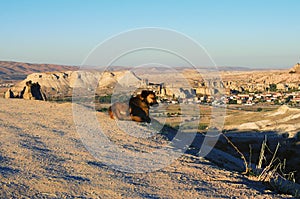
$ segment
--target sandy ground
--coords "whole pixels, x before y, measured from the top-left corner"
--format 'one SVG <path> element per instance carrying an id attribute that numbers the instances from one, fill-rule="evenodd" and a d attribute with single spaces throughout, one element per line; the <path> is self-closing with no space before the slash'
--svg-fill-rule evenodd
<path id="1" fill-rule="evenodd" d="M 183 155 L 169 165 L 156 171 L 145 173 L 128 173 L 115 170 L 94 157 L 89 152 L 84 146 L 74 124 L 72 112 L 72 107 L 70 103 L 60 104 L 38 101 L 29 101 L 16 99 L 10 100 L 0 99 L 0 198 L 285 198 L 289 196 L 274 194 L 259 182 L 253 181 L 238 173 L 225 170 L 214 165 L 205 159 L 189 154 Z M 97 116 L 102 128 L 107 129 L 112 134 L 107 136 L 124 150 L 147 153 L 149 149 L 165 143 L 162 136 L 157 135 L 158 141 L 136 138 L 122 132 L 113 120 L 109 119 L 107 115 L 99 112 Z M 113 159 L 114 155 L 106 156 Z"/>

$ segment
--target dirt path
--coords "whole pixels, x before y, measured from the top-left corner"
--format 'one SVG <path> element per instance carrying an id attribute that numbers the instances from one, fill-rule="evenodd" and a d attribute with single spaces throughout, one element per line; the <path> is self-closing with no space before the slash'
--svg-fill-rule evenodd
<path id="1" fill-rule="evenodd" d="M 84 146 L 74 124 L 71 104 L 57 104 L 48 102 L 0 99 L 0 198 L 90 198 L 285 198 L 289 196 L 277 195 L 270 192 L 259 182 L 251 181 L 240 174 L 224 170 L 201 158 L 187 154 L 182 156 L 166 167 L 154 172 L 144 173 L 127 173 L 115 170 L 105 164 L 100 160 L 94 158 Z M 121 131 L 114 121 L 109 119 L 105 113 L 96 113 L 102 128 L 106 128 L 112 133 L 108 137 L 126 151 L 136 151 L 147 153 L 149 149 L 165 143 L 164 139 L 151 140 L 136 138 Z"/>

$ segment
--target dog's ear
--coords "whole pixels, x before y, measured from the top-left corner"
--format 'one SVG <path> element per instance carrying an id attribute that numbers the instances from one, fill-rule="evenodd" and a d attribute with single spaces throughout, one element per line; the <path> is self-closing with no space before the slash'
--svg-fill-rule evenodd
<path id="1" fill-rule="evenodd" d="M 145 90 L 144 89 L 141 93 L 141 97 L 144 99 L 147 98 L 148 94 L 149 96 L 149 91 Z"/>

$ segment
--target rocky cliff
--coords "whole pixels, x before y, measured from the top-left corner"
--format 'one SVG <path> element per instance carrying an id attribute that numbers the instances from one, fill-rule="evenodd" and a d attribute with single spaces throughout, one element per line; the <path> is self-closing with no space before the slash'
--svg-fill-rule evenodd
<path id="1" fill-rule="evenodd" d="M 72 96 L 72 92 L 73 88 L 80 88 L 87 89 L 91 91 L 95 91 L 96 93 L 103 92 L 107 94 L 112 93 L 114 88 L 117 83 L 121 84 L 131 82 L 135 84 L 139 83 L 142 84 L 142 80 L 133 73 L 129 71 L 124 70 L 122 71 L 107 72 L 91 71 L 74 71 L 58 72 L 36 73 L 31 74 L 27 76 L 27 78 L 8 90 L 5 94 L 5 98 L 10 98 L 17 97 L 26 99 L 33 98 L 39 99 L 44 98 L 38 95 L 36 91 L 41 89 L 41 93 L 44 93 L 48 97 L 61 97 Z M 33 97 L 29 94 L 34 92 Z M 27 85 L 31 83 L 31 86 Z"/>

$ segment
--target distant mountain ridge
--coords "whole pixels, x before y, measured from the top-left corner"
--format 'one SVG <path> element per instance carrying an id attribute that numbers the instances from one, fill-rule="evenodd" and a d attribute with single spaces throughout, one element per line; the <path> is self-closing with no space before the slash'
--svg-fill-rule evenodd
<path id="1" fill-rule="evenodd" d="M 50 72 L 73 71 L 77 70 L 80 68 L 77 66 L 71 66 L 55 64 L 47 64 L 27 63 L 23 62 L 7 61 L 0 61 L 0 81 L 5 81 L 10 80 L 15 81 L 24 80 L 27 76 L 28 75 L 34 73 Z M 225 67 L 224 66 L 217 68 L 220 70 L 230 71 L 234 70 L 239 71 L 246 71 L 251 70 L 250 68 L 238 67 Z M 106 69 L 107 70 L 113 71 L 124 70 L 129 70 L 133 67 L 117 66 L 111 66 Z M 152 71 L 155 72 L 168 70 L 170 69 L 165 68 L 155 67 L 156 71 Z M 189 68 L 187 67 L 175 67 L 174 69 L 178 70 L 180 71 Z M 105 68 L 106 67 L 97 67 L 95 68 L 104 70 Z M 199 67 L 202 68 L 212 68 L 210 67 Z M 138 70 L 142 70 L 146 68 L 142 68 Z M 92 66 L 91 69 L 93 68 Z"/>
<path id="2" fill-rule="evenodd" d="M 25 79 L 29 74 L 40 72 L 44 72 L 65 71 L 71 71 L 78 70 L 78 67 L 74 66 L 69 66 L 53 64 L 42 64 L 26 63 L 22 62 L 4 61 L 0 61 L 0 80 L 5 81 L 9 80 L 16 81 Z"/>

